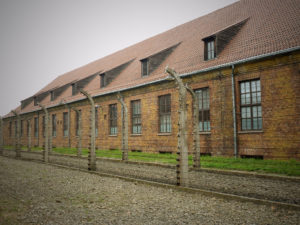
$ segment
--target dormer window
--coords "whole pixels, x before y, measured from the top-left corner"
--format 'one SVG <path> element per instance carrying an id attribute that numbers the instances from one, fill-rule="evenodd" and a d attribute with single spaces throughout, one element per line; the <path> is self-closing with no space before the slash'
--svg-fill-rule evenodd
<path id="1" fill-rule="evenodd" d="M 33 98 L 34 102 L 34 106 L 35 106 L 39 105 L 37 103 L 37 97 L 36 96 Z"/>
<path id="2" fill-rule="evenodd" d="M 102 88 L 106 86 L 106 84 L 105 73 L 101 73 L 103 74 L 100 74 L 100 88 Z"/>
<path id="3" fill-rule="evenodd" d="M 54 91 L 51 91 L 50 94 L 50 101 L 54 101 Z"/>
<path id="4" fill-rule="evenodd" d="M 208 38 L 204 40 L 205 44 L 205 51 L 204 56 L 205 60 L 210 60 L 216 58 L 216 44 L 215 37 L 211 37 L 209 38 Z"/>
<path id="5" fill-rule="evenodd" d="M 73 83 L 72 86 L 72 95 L 76 95 L 77 93 L 77 87 L 76 83 Z"/>
<path id="6" fill-rule="evenodd" d="M 144 76 L 148 76 L 149 74 L 149 62 L 148 58 L 146 59 L 141 60 L 141 72 L 142 74 L 140 75 Z"/>

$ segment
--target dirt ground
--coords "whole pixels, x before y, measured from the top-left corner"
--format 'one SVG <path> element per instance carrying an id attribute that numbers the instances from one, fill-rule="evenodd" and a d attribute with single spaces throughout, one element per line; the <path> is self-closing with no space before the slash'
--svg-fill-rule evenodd
<path id="1" fill-rule="evenodd" d="M 300 212 L 246 202 L 240 202 L 233 200 L 226 200 L 219 198 L 210 197 L 199 194 L 183 192 L 160 187 L 126 181 L 114 178 L 104 177 L 74 170 L 70 170 L 44 164 L 13 159 L 0 156 L 0 224 L 89 224 L 209 224 L 300 224 Z"/>

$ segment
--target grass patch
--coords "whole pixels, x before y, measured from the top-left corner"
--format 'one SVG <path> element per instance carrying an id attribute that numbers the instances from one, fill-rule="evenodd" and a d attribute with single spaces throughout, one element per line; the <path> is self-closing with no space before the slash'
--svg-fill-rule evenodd
<path id="1" fill-rule="evenodd" d="M 201 156 L 201 166 L 204 168 L 210 168 L 230 170 L 249 171 L 269 173 L 280 174 L 285 175 L 296 176 L 300 176 L 300 161 L 292 160 L 285 161 L 281 160 L 265 160 L 249 158 L 235 158 L 231 157 Z M 129 160 L 136 161 L 150 162 L 170 164 L 176 165 L 177 154 L 161 154 L 157 153 L 135 152 L 129 152 L 128 156 Z M 119 150 L 96 150 L 96 156 L 99 157 L 122 159 L 122 152 Z M 77 155 L 77 149 L 75 148 L 55 147 L 52 151 L 60 154 L 73 155 Z M 82 156 L 88 156 L 88 149 L 82 148 Z M 43 149 L 40 147 L 33 147 L 32 150 L 35 151 L 40 151 Z M 193 162 L 191 154 L 189 157 L 189 165 L 192 166 Z M 13 150 L 15 146 L 6 146 L 3 148 Z M 21 149 L 27 149 L 25 146 Z"/>

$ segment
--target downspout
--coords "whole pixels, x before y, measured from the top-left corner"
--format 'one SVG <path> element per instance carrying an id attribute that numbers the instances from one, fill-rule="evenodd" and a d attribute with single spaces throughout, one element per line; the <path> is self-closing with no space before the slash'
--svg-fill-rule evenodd
<path id="1" fill-rule="evenodd" d="M 232 109 L 233 117 L 233 129 L 234 145 L 234 155 L 236 159 L 238 156 L 237 139 L 237 135 L 236 118 L 236 113 L 235 90 L 234 72 L 234 64 L 231 65 L 232 71 L 231 76 L 232 92 L 232 99 L 233 111 Z"/>

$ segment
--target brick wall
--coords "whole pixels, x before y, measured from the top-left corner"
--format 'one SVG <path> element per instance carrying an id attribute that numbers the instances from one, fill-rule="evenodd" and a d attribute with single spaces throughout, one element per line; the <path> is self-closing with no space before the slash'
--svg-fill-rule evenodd
<path id="1" fill-rule="evenodd" d="M 300 52 L 295 52 L 290 54 L 275 57 L 255 62 L 235 66 L 236 106 L 239 155 L 259 155 L 265 158 L 278 158 L 282 159 L 293 158 L 300 159 L 300 81 L 299 70 Z M 178 94 L 174 82 L 170 81 L 122 92 L 129 114 L 129 150 L 139 150 L 151 152 L 168 151 L 176 152 L 177 146 Z M 233 143 L 232 92 L 231 87 L 231 68 L 227 68 L 199 74 L 183 79 L 194 89 L 208 87 L 210 94 L 210 113 L 211 131 L 200 133 L 201 152 L 216 155 L 234 156 Z M 101 149 L 121 149 L 121 106 L 115 94 L 95 98 L 95 104 L 102 106 L 98 111 L 98 135 L 96 139 L 96 148 Z M 241 131 L 240 106 L 240 95 L 239 82 L 253 79 L 260 79 L 261 84 L 263 127 L 261 131 Z M 158 109 L 158 96 L 171 94 L 171 110 L 172 132 L 167 134 L 159 134 Z M 90 106 L 87 100 L 71 104 L 69 106 L 82 110 L 82 127 L 83 131 L 82 146 L 86 148 L 89 142 L 90 122 Z M 53 139 L 53 146 L 63 146 L 67 148 L 69 137 L 63 137 L 63 113 L 69 110 L 64 106 L 49 109 L 51 115 L 55 113 L 57 122 L 57 135 Z M 131 113 L 130 104 L 131 100 L 141 100 L 142 134 L 135 135 L 131 131 Z M 44 138 L 42 134 L 42 122 L 43 112 L 24 114 L 21 118 L 25 121 L 29 118 L 39 117 L 39 138 L 34 138 L 34 119 L 31 120 L 32 134 L 32 145 L 43 146 Z M 109 104 L 117 104 L 118 118 L 118 135 L 109 135 Z M 14 140 L 14 118 L 5 118 L 4 123 L 4 145 L 12 145 Z M 192 102 L 191 97 L 188 93 L 187 103 L 188 107 L 188 135 L 189 149 L 192 149 Z M 72 148 L 77 146 L 77 138 L 75 134 L 75 111 L 71 110 L 69 134 Z M 21 141 L 22 145 L 27 145 L 26 121 L 24 123 L 24 129 Z M 12 137 L 8 136 L 8 128 L 10 119 L 12 122 Z"/>

